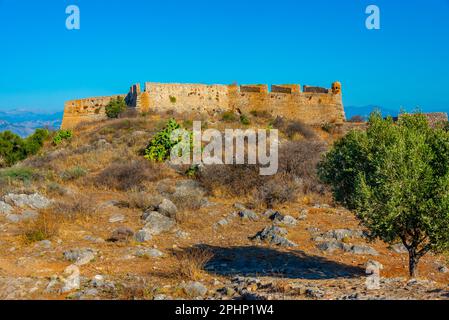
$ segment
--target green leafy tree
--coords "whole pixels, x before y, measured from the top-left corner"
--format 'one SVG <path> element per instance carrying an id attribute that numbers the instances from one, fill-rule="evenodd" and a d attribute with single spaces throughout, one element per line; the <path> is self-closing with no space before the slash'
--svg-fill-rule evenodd
<path id="1" fill-rule="evenodd" d="M 320 179 L 331 186 L 335 200 L 355 212 L 356 216 L 369 231 L 372 239 L 379 239 L 391 244 L 402 242 L 409 252 L 409 268 L 410 276 L 415 277 L 420 258 L 430 251 L 438 253 L 449 249 L 449 133 L 439 128 L 431 129 L 423 114 L 403 115 L 396 125 L 391 118 L 383 119 L 379 113 L 374 113 L 370 116 L 367 131 L 352 131 L 335 143 L 333 147 L 324 157 L 318 168 Z"/>
<path id="2" fill-rule="evenodd" d="M 45 141 L 49 135 L 49 131 L 45 129 L 37 129 L 34 133 L 25 139 L 23 139 L 19 136 L 15 134 L 10 131 L 5 131 L 0 134 L 0 157 L 2 160 L 0 165 L 7 166 L 11 166 L 20 161 L 23 160 L 29 156 L 37 154 L 42 147 Z"/>
<path id="3" fill-rule="evenodd" d="M 105 110 L 106 114 L 108 118 L 118 118 L 120 114 L 126 110 L 127 106 L 124 98 L 122 97 L 118 97 L 115 99 L 113 99 L 106 105 Z"/>
<path id="4" fill-rule="evenodd" d="M 26 155 L 28 156 L 37 154 L 42 147 L 43 147 L 44 141 L 48 138 L 50 134 L 48 130 L 46 129 L 36 129 L 34 133 L 30 136 L 25 139 L 25 145 Z"/>
<path id="5" fill-rule="evenodd" d="M 15 163 L 26 158 L 25 142 L 21 137 L 15 134 L 10 131 L 5 131 L 0 134 L 0 155 L 3 161 L 3 165 L 8 166 L 14 165 Z"/>

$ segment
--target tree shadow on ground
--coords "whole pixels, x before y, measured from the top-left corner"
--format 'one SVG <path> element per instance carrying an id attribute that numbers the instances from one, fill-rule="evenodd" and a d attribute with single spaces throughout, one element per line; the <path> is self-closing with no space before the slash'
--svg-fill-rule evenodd
<path id="1" fill-rule="evenodd" d="M 210 273 L 225 276 L 269 276 L 296 279 L 307 279 L 311 280 L 343 278 L 352 278 L 362 276 L 365 270 L 362 268 L 344 264 L 321 257 L 309 255 L 300 250 L 281 251 L 274 248 L 255 246 L 222 247 L 207 245 L 198 245 L 196 247 L 210 251 L 214 256 L 204 265 L 204 270 Z"/>

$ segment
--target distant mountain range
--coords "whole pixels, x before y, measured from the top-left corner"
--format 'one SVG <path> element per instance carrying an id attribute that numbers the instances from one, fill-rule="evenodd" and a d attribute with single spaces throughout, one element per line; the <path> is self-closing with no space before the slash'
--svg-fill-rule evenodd
<path id="1" fill-rule="evenodd" d="M 348 120 L 357 115 L 367 119 L 372 112 L 376 110 L 380 110 L 382 114 L 382 116 L 386 117 L 387 116 L 391 116 L 395 117 L 399 115 L 400 110 L 395 111 L 381 107 L 372 105 L 367 105 L 369 106 L 345 106 L 345 111 L 346 117 Z"/>
<path id="2" fill-rule="evenodd" d="M 14 111 L 0 111 L 0 132 L 4 131 L 9 130 L 21 136 L 21 137 L 25 137 L 33 133 L 35 129 L 40 128 L 59 129 L 62 121 L 63 112 L 51 113 L 35 113 L 27 111 L 16 110 Z"/>

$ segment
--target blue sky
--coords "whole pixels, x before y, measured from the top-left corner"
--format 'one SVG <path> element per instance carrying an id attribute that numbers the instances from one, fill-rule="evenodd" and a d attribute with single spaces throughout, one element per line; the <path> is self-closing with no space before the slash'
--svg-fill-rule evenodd
<path id="1" fill-rule="evenodd" d="M 150 81 L 158 82 L 243 83 L 294 83 L 327 86 L 336 80 L 342 81 L 345 106 L 379 105 L 385 108 L 396 110 L 401 106 L 411 109 L 419 106 L 426 111 L 449 111 L 449 0 L 406 1 L 400 0 L 332 0 L 224 1 L 202 0 L 176 1 L 128 0 L 124 1 L 100 0 L 58 0 L 34 1 L 0 0 L 0 110 L 24 109 L 36 111 L 62 111 L 64 101 L 73 98 L 124 93 L 132 83 Z M 379 5 L 381 12 L 381 30 L 366 30 L 365 25 L 365 8 L 370 4 Z M 70 4 L 78 5 L 81 12 L 81 29 L 69 31 L 65 27 L 65 7 Z"/>

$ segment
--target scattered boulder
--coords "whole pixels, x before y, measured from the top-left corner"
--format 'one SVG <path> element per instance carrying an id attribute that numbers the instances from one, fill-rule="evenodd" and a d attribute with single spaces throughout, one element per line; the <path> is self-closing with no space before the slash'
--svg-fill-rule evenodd
<path id="1" fill-rule="evenodd" d="M 449 272 L 449 268 L 448 267 L 444 265 L 440 265 L 438 268 L 438 271 L 441 273 L 447 273 Z"/>
<path id="2" fill-rule="evenodd" d="M 148 231 L 151 235 L 157 235 L 163 232 L 170 231 L 175 225 L 176 224 L 174 220 L 168 217 L 157 212 L 150 212 L 146 217 L 145 221 L 146 223 L 144 229 Z"/>
<path id="3" fill-rule="evenodd" d="M 139 248 L 135 253 L 136 256 L 139 257 L 154 258 L 158 258 L 164 256 L 164 254 L 160 251 L 158 249 L 150 248 Z"/>
<path id="4" fill-rule="evenodd" d="M 208 290 L 202 283 L 198 282 L 189 282 L 181 287 L 183 288 L 183 289 L 187 296 L 192 297 L 190 298 L 204 297 L 206 294 Z"/>
<path id="5" fill-rule="evenodd" d="M 269 217 L 275 224 L 279 224 L 287 226 L 294 226 L 297 224 L 297 220 L 293 217 L 289 215 L 284 215 L 277 211 L 270 216 Z"/>
<path id="6" fill-rule="evenodd" d="M 255 236 L 250 238 L 251 240 L 255 240 L 264 241 L 269 243 L 275 245 L 286 247 L 291 247 L 298 246 L 293 242 L 284 237 L 287 233 L 286 229 L 278 227 L 273 225 L 265 228 L 261 231 L 256 234 Z"/>
<path id="7" fill-rule="evenodd" d="M 234 208 L 240 211 L 246 210 L 247 209 L 245 205 L 241 203 L 237 202 L 238 203 L 234 203 Z"/>
<path id="8" fill-rule="evenodd" d="M 303 220 L 307 219 L 308 215 L 308 210 L 306 209 L 302 209 L 300 212 L 299 217 L 298 215 L 298 220 Z"/>
<path id="9" fill-rule="evenodd" d="M 80 272 L 79 268 L 75 265 L 69 265 L 64 271 L 64 273 L 61 280 L 62 280 L 63 285 L 61 289 L 61 293 L 64 293 L 80 289 Z"/>
<path id="10" fill-rule="evenodd" d="M 254 211 L 246 209 L 245 210 L 239 211 L 238 214 L 242 219 L 246 220 L 257 221 L 259 218 L 257 214 Z"/>
<path id="11" fill-rule="evenodd" d="M 189 238 L 190 234 L 189 233 L 182 230 L 177 230 L 175 234 L 176 236 L 177 237 L 182 239 L 186 239 Z"/>
<path id="12" fill-rule="evenodd" d="M 343 244 L 343 250 L 350 253 L 358 255 L 372 255 L 377 256 L 378 254 L 378 252 L 373 248 L 369 246 L 365 245 L 349 245 Z"/>
<path id="13" fill-rule="evenodd" d="M 322 290 L 318 288 L 309 288 L 305 290 L 305 293 L 307 297 L 315 299 L 321 299 L 325 296 L 325 292 Z"/>
<path id="14" fill-rule="evenodd" d="M 275 214 L 279 212 L 273 209 L 269 209 L 265 211 L 262 215 L 267 218 L 269 218 Z"/>
<path id="15" fill-rule="evenodd" d="M 148 241 L 152 239 L 152 235 L 151 235 L 150 231 L 144 228 L 144 229 L 139 230 L 135 235 L 135 237 L 136 241 L 140 242 L 144 242 Z"/>
<path id="16" fill-rule="evenodd" d="M 112 223 L 123 222 L 125 219 L 124 215 L 120 214 L 114 214 L 109 218 L 109 222 Z"/>
<path id="17" fill-rule="evenodd" d="M 326 239 L 334 239 L 338 241 L 341 241 L 348 238 L 360 238 L 364 237 L 364 235 L 363 231 L 358 230 L 344 229 L 337 229 L 335 230 L 331 230 L 323 234 L 322 237 Z"/>
<path id="18" fill-rule="evenodd" d="M 333 241 L 324 241 L 317 244 L 317 248 L 321 250 L 326 252 L 330 252 L 330 253 L 336 250 L 342 250 L 343 248 L 343 244 L 342 242 L 331 240 Z"/>
<path id="19" fill-rule="evenodd" d="M 226 219 L 224 218 L 220 220 L 216 223 L 216 226 L 218 226 L 222 227 L 228 225 L 229 221 Z"/>
<path id="20" fill-rule="evenodd" d="M 9 204 L 18 207 L 22 208 L 43 209 L 51 205 L 51 201 L 38 193 L 30 194 L 31 195 L 23 194 L 17 194 L 9 193 L 4 197 L 4 201 Z"/>
<path id="21" fill-rule="evenodd" d="M 116 229 L 115 229 L 112 234 L 108 241 L 114 242 L 125 241 L 129 240 L 134 234 L 134 233 L 130 228 L 126 227 L 120 227 Z"/>
<path id="22" fill-rule="evenodd" d="M 13 211 L 13 207 L 7 203 L 6 202 L 0 201 L 0 214 L 8 215 L 9 214 Z"/>
<path id="23" fill-rule="evenodd" d="M 157 210 L 158 212 L 167 217 L 174 219 L 176 218 L 176 214 L 178 210 L 175 204 L 171 201 L 167 199 L 163 199 L 161 203 L 158 205 Z"/>
<path id="24" fill-rule="evenodd" d="M 63 254 L 65 259 L 69 261 L 74 262 L 75 265 L 79 266 L 87 264 L 93 260 L 95 259 L 96 253 L 95 251 L 89 248 L 85 248 L 83 249 L 74 249 L 66 251 Z"/>
<path id="25" fill-rule="evenodd" d="M 35 245 L 35 247 L 39 248 L 50 249 L 52 246 L 52 244 L 50 240 L 44 240 L 37 242 Z"/>
<path id="26" fill-rule="evenodd" d="M 368 275 L 377 273 L 378 274 L 381 272 L 379 271 L 383 269 L 383 265 L 377 261 L 371 260 L 369 260 L 366 264 L 366 274 Z"/>
<path id="27" fill-rule="evenodd" d="M 404 243 L 395 243 L 397 244 L 390 245 L 389 248 L 392 251 L 399 254 L 408 253 L 408 252 L 407 248 L 402 244 Z"/>

